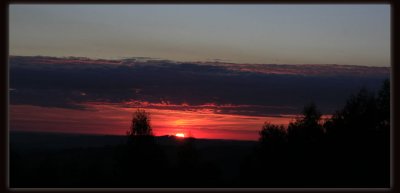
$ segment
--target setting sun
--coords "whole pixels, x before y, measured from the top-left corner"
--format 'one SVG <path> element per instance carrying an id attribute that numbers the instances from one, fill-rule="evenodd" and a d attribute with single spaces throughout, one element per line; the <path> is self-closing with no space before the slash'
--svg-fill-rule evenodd
<path id="1" fill-rule="evenodd" d="M 183 138 L 185 137 L 185 134 L 181 133 L 178 133 L 174 136 L 178 137 Z"/>

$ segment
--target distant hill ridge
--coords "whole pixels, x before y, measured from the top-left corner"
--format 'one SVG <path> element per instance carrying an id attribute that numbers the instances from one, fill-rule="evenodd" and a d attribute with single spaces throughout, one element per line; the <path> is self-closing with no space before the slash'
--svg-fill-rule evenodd
<path id="1" fill-rule="evenodd" d="M 127 140 L 127 136 L 108 135 L 88 134 L 60 133 L 40 132 L 10 131 L 10 144 L 11 148 L 33 150 L 37 149 L 50 150 L 52 149 L 57 150 L 61 149 L 82 148 L 100 147 L 109 146 L 113 146 L 123 144 L 125 144 Z M 240 145 L 249 146 L 257 143 L 254 141 L 225 140 L 225 139 L 196 139 L 196 145 L 200 148 L 217 145 L 220 146 L 233 145 Z M 173 136 L 164 135 L 166 136 L 156 136 L 155 138 L 158 144 L 163 145 L 176 145 L 180 143 L 183 139 L 178 139 Z"/>

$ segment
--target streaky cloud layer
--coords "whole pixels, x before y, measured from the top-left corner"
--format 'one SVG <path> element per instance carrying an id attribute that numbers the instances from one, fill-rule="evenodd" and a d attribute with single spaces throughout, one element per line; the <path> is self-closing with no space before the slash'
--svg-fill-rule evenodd
<path id="1" fill-rule="evenodd" d="M 279 65 L 267 64 L 263 65 L 201 62 L 186 63 L 147 58 L 132 58 L 117 60 L 94 59 L 75 57 L 60 58 L 40 56 L 34 57 L 10 56 L 10 91 L 12 104 L 30 104 L 34 105 L 84 109 L 79 103 L 90 102 L 111 102 L 125 104 L 133 104 L 132 101 L 147 102 L 153 105 L 165 103 L 172 105 L 186 104 L 199 107 L 206 104 L 214 104 L 221 107 L 221 112 L 226 113 L 229 105 L 241 108 L 248 113 L 257 115 L 286 114 L 293 114 L 298 112 L 305 103 L 314 102 L 325 112 L 330 113 L 337 109 L 347 97 L 363 87 L 376 91 L 382 80 L 390 76 L 390 68 L 378 67 L 327 65 Z"/>
<path id="2" fill-rule="evenodd" d="M 304 105 L 314 102 L 326 117 L 342 106 L 347 98 L 363 87 L 373 91 L 379 88 L 382 80 L 390 77 L 390 68 L 376 67 L 329 65 L 306 65 L 240 64 L 216 62 L 180 62 L 142 57 L 114 60 L 95 59 L 76 57 L 59 58 L 42 56 L 34 57 L 10 56 L 10 125 L 12 130 L 46 131 L 59 132 L 108 134 L 123 135 L 129 127 L 131 113 L 138 108 L 143 108 L 150 112 L 156 135 L 173 135 L 177 133 L 203 138 L 212 138 L 254 140 L 258 139 L 258 131 L 265 121 L 277 124 L 286 124 L 298 117 Z"/>

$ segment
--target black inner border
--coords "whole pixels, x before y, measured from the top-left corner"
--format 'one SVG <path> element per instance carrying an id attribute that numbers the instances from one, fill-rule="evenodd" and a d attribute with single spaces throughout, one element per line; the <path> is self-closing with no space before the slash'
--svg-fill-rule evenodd
<path id="1" fill-rule="evenodd" d="M 0 151 L 0 192 L 400 192 L 399 183 L 399 173 L 400 167 L 395 163 L 400 163 L 398 148 L 400 144 L 398 128 L 400 119 L 399 112 L 399 90 L 400 86 L 398 73 L 399 69 L 399 38 L 400 34 L 399 25 L 399 14 L 400 1 L 392 0 L 246 0 L 165 0 L 77 0 L 3 0 L 1 3 L 1 9 L 2 38 L 3 40 L 1 60 L 2 62 L 0 70 L 1 74 L 1 91 L 0 100 L 2 101 L 0 109 L 2 114 L 0 134 L 0 142 L 1 146 Z M 392 109 L 391 116 L 391 127 L 392 131 L 391 140 L 392 144 L 391 148 L 392 156 L 391 170 L 392 168 L 391 183 L 391 189 L 321 189 L 317 188 L 313 189 L 149 189 L 53 189 L 9 189 L 8 180 L 8 83 L 8 28 L 9 24 L 8 13 L 8 8 L 10 4 L 387 4 L 391 5 L 391 90 L 391 105 Z"/>

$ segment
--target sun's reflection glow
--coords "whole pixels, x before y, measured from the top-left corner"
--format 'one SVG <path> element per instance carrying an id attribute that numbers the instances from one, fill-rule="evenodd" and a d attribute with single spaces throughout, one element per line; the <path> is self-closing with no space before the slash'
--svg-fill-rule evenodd
<path id="1" fill-rule="evenodd" d="M 136 109 L 123 107 L 117 105 L 101 104 L 88 104 L 87 106 L 90 111 L 73 109 L 53 108 L 42 107 L 26 105 L 11 105 L 10 112 L 10 128 L 14 130 L 55 132 L 76 133 L 101 134 L 120 135 L 125 135 L 130 126 L 132 112 Z M 272 117 L 260 116 L 235 115 L 227 114 L 221 114 L 211 111 L 185 111 L 173 109 L 160 109 L 146 108 L 145 110 L 151 114 L 151 124 L 153 129 L 153 133 L 157 136 L 169 135 L 173 134 L 177 137 L 187 137 L 183 130 L 190 131 L 189 136 L 197 138 L 230 139 L 245 140 L 258 140 L 258 133 L 265 121 L 275 124 L 282 124 L 286 125 L 295 118 L 291 116 Z"/>

